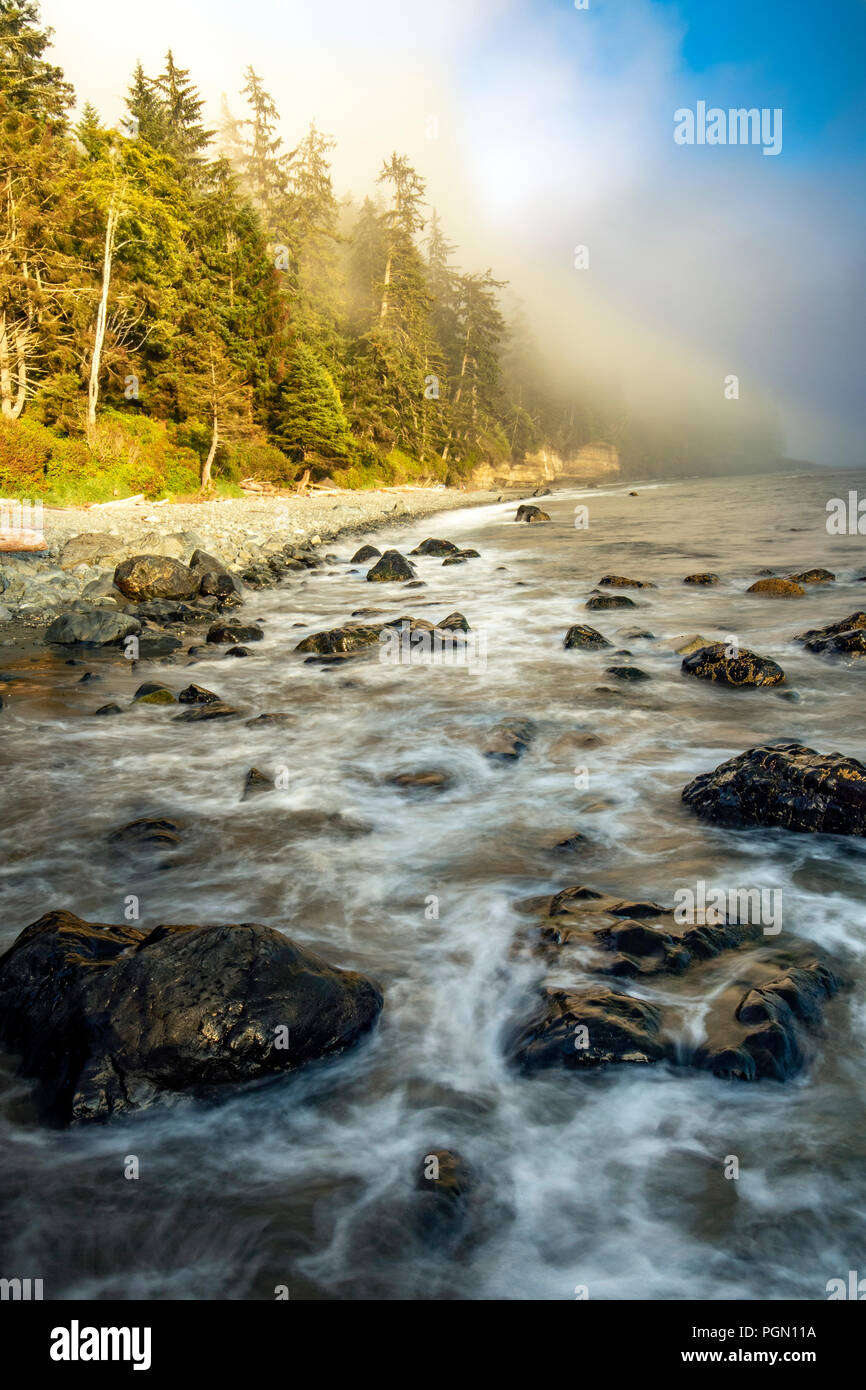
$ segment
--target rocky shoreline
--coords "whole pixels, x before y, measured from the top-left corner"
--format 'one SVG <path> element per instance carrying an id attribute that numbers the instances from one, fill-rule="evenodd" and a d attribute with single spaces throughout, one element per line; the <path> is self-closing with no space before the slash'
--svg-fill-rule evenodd
<path id="1" fill-rule="evenodd" d="M 0 1040 L 41 1083 L 44 1111 L 59 1121 L 90 1119 L 147 1107 L 165 1095 L 263 1078 L 341 1051 L 372 1028 L 384 1002 L 373 980 L 332 966 L 272 928 L 256 924 L 159 926 L 152 930 L 84 921 L 68 912 L 51 911 L 24 930 L 0 961 Z M 534 1013 L 503 1024 L 506 1053 L 518 1069 L 660 1063 L 697 1068 L 729 1080 L 787 1079 L 807 1064 L 826 1001 L 842 984 L 830 966 L 808 953 L 755 951 L 761 931 L 722 913 L 713 924 L 684 924 L 666 906 L 614 897 L 576 883 L 522 905 L 538 923 L 514 948 L 527 951 L 554 977 L 539 978 Z M 4 557 L 4 588 L 25 627 L 42 629 L 41 642 L 71 663 L 95 649 L 187 668 L 200 656 L 249 657 L 266 633 L 236 613 L 251 594 L 305 572 L 347 573 L 408 605 L 407 590 L 427 587 L 417 576 L 418 563 L 465 564 L 479 553 L 430 536 L 406 553 L 365 544 L 348 557 L 327 553 L 325 541 L 372 525 L 332 514 L 330 529 L 317 521 L 316 534 L 286 541 L 282 504 L 255 503 L 224 524 L 216 513 L 196 514 L 197 529 L 155 531 L 149 510 L 119 535 L 102 512 L 100 528 L 72 534 L 80 514 L 53 524 L 48 557 Z M 866 766 L 852 758 L 781 741 L 750 749 L 683 787 L 682 800 L 698 817 L 723 825 L 866 836 Z M 293 649 L 306 663 L 364 662 L 395 627 L 408 639 L 459 652 L 473 630 L 461 611 L 436 619 L 390 616 L 377 607 L 355 610 L 342 625 L 303 637 Z M 701 975 L 704 963 L 728 952 L 741 954 L 737 977 L 713 1005 L 704 1042 L 686 1049 L 665 1009 L 615 986 L 613 981 Z M 782 667 L 754 653 L 694 638 L 674 647 L 683 677 L 760 690 L 786 681 Z M 243 712 L 203 686 L 146 681 L 135 691 L 132 704 L 165 705 L 184 723 L 239 718 Z M 790 636 L 816 655 L 852 662 L 864 654 L 865 613 L 859 610 L 834 625 Z M 507 768 L 530 753 L 538 731 L 533 717 L 507 719 L 490 730 L 479 754 Z M 635 606 L 623 591 L 658 591 L 656 581 L 605 572 L 583 602 L 600 614 Z M 169 820 L 145 819 L 111 832 L 119 849 L 170 848 L 177 827 Z M 401 795 L 435 796 L 449 788 L 447 773 L 426 766 L 384 779 Z M 594 628 L 578 623 L 561 641 L 577 663 L 614 643 Z M 612 665 L 605 674 L 630 687 L 652 678 L 637 665 Z M 443 496 L 400 511 L 407 520 L 455 506 L 455 497 Z M 241 799 L 275 790 L 269 776 L 252 766 Z M 518 506 L 513 522 L 544 526 L 551 517 L 536 507 Z M 575 950 L 582 961 L 571 987 L 558 983 Z M 805 583 L 833 584 L 834 575 L 818 569 L 797 576 Z M 362 838 L 371 827 L 348 820 L 332 829 Z M 681 583 L 714 588 L 719 575 L 688 575 Z M 15 621 L 0 623 L 0 641 L 15 644 Z M 288 713 L 265 711 L 249 723 L 292 719 Z M 124 707 L 108 703 L 90 713 L 123 717 Z M 269 531 L 250 531 L 253 515 L 267 519 Z M 171 525 L 188 519 L 184 513 L 164 512 Z M 654 633 L 639 629 L 634 639 L 654 643 Z M 380 520 L 395 521 L 392 503 Z"/>
<path id="2" fill-rule="evenodd" d="M 286 546 L 310 551 L 341 536 L 365 533 L 386 525 L 409 523 L 438 512 L 485 505 L 500 499 L 500 493 L 421 488 L 273 498 L 249 497 L 188 504 L 135 501 L 85 508 L 43 510 L 44 551 L 0 551 L 0 644 L 14 636 L 3 629 L 12 620 L 24 627 L 39 626 L 74 600 L 98 595 L 91 587 L 94 581 L 111 577 L 118 562 L 138 554 L 162 555 L 186 561 L 197 548 L 212 553 L 233 569 L 266 562 Z"/>

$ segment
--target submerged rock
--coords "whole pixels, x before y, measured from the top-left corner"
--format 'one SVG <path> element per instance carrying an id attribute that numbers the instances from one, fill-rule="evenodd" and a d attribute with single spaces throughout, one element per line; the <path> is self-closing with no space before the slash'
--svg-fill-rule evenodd
<path id="1" fill-rule="evenodd" d="M 722 824 L 776 826 L 799 832 L 866 835 L 866 765 L 838 753 L 822 754 L 795 742 L 755 747 L 718 766 L 714 771 L 699 775 L 683 789 L 682 800 L 701 817 Z"/>
<path id="2" fill-rule="evenodd" d="M 736 657 L 727 656 L 728 647 L 723 643 L 716 643 L 701 648 L 685 657 L 681 669 L 683 674 L 736 687 L 751 686 L 774 686 L 785 680 L 785 672 L 775 662 L 742 648 Z"/>
<path id="3" fill-rule="evenodd" d="M 338 969 L 270 927 L 250 923 L 215 926 L 160 926 L 151 930 L 87 922 L 66 911 L 52 911 L 24 930 L 0 961 L 0 1036 L 5 1049 L 21 1056 L 21 1072 L 40 1081 L 40 1102 L 47 1113 L 62 1121 L 95 1119 L 149 1107 L 167 1094 L 220 1087 L 294 1069 L 352 1046 L 375 1022 L 383 1004 L 379 988 L 363 975 Z"/>
<path id="4" fill-rule="evenodd" d="M 451 1204 L 460 1202 L 467 1197 L 473 1186 L 471 1169 L 465 1159 L 458 1152 L 443 1148 L 434 1150 L 424 1156 L 419 1167 L 416 1184 L 417 1189 L 435 1196 L 438 1200 Z"/>
<path id="5" fill-rule="evenodd" d="M 810 1052 L 810 1035 L 820 1026 L 824 1004 L 840 987 L 840 981 L 827 966 L 813 961 L 804 966 L 791 968 L 742 992 L 742 985 L 729 987 L 712 1006 L 706 1022 L 707 1039 L 695 1054 L 694 1063 L 724 1078 L 753 1081 L 767 1078 L 782 1081 L 801 1070 Z"/>
<path id="6" fill-rule="evenodd" d="M 685 577 L 682 582 L 686 584 L 700 586 L 716 586 L 721 582 L 719 574 L 703 572 L 690 575 Z"/>
<path id="7" fill-rule="evenodd" d="M 394 774 L 386 778 L 386 782 L 391 785 L 404 790 L 439 792 L 447 790 L 453 784 L 453 779 L 449 773 L 440 769 L 422 769 L 417 771 Z"/>
<path id="8" fill-rule="evenodd" d="M 605 673 L 623 681 L 636 683 L 648 681 L 652 679 L 650 674 L 637 667 L 625 665 L 617 665 L 606 668 Z"/>
<path id="9" fill-rule="evenodd" d="M 193 703 L 180 714 L 173 716 L 172 722 L 204 722 L 219 719 L 239 717 L 240 711 L 223 701 L 218 699 L 204 703 Z"/>
<path id="10" fill-rule="evenodd" d="M 172 819 L 151 817 L 138 819 L 110 833 L 108 837 L 109 843 L 127 850 L 172 849 L 179 847 L 181 827 L 180 823 Z"/>
<path id="11" fill-rule="evenodd" d="M 491 760 L 510 762 L 516 761 L 526 750 L 535 736 L 535 726 L 531 721 L 518 719 L 501 724 L 493 730 L 483 750 L 484 756 Z"/>

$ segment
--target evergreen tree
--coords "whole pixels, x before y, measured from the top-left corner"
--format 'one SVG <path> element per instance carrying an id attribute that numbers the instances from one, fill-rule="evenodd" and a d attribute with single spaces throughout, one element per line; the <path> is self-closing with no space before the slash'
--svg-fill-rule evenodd
<path id="1" fill-rule="evenodd" d="M 124 123 L 125 133 L 135 138 L 140 138 L 155 148 L 164 148 L 167 139 L 168 131 L 164 108 L 154 84 L 145 74 L 140 61 L 135 68 L 126 99 L 126 104 L 129 115 Z"/>
<path id="2" fill-rule="evenodd" d="M 0 0 L 0 92 L 11 108 L 43 121 L 63 122 L 67 111 L 74 101 L 73 88 L 65 80 L 61 69 L 47 61 L 44 56 L 53 36 L 53 30 L 40 27 L 38 0 Z"/>
<path id="3" fill-rule="evenodd" d="M 189 70 L 178 67 L 170 49 L 166 56 L 165 71 L 153 81 L 153 89 L 159 98 L 161 114 L 164 126 L 159 145 L 174 158 L 186 176 L 192 177 L 196 175 L 204 157 L 203 153 L 216 132 L 204 128 L 201 118 L 203 101 L 189 77 Z"/>
<path id="4" fill-rule="evenodd" d="M 302 463 L 311 456 L 326 460 L 348 461 L 352 453 L 352 442 L 339 394 L 331 377 L 306 344 L 299 341 L 294 348 L 283 387 L 281 417 L 273 435 L 277 443 L 295 462 Z"/>

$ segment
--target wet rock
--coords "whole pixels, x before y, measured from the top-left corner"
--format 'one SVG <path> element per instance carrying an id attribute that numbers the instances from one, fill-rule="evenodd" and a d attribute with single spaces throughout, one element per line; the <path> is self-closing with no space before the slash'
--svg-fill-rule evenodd
<path id="1" fill-rule="evenodd" d="M 450 1205 L 462 1202 L 472 1190 L 473 1182 L 470 1166 L 460 1154 L 452 1150 L 443 1148 L 430 1151 L 422 1158 L 416 1181 L 417 1189 L 434 1197 L 440 1202 Z"/>
<path id="2" fill-rule="evenodd" d="M 664 644 L 669 647 L 677 654 L 684 656 L 689 656 L 699 651 L 716 645 L 707 639 L 699 635 L 678 637 Z"/>
<path id="3" fill-rule="evenodd" d="M 453 783 L 453 779 L 450 774 L 440 769 L 422 769 L 417 771 L 394 774 L 385 779 L 388 784 L 398 788 L 412 791 L 439 792 L 447 790 Z"/>
<path id="4" fill-rule="evenodd" d="M 343 627 L 313 634 L 304 639 L 295 647 L 295 651 L 307 653 L 312 652 L 324 655 L 339 653 L 350 653 L 363 650 L 378 644 L 380 640 L 381 625 L 348 624 Z"/>
<path id="5" fill-rule="evenodd" d="M 109 843 L 126 850 L 175 849 L 181 845 L 180 834 L 182 827 L 177 821 L 166 818 L 140 818 L 110 833 L 108 837 Z"/>
<path id="6" fill-rule="evenodd" d="M 239 717 L 240 711 L 219 699 L 218 701 L 204 704 L 193 704 L 181 713 L 173 717 L 173 722 L 203 722 L 211 720 Z"/>
<path id="7" fill-rule="evenodd" d="M 224 654 L 226 657 L 239 658 L 246 658 L 251 657 L 255 654 L 246 647 L 242 645 L 237 645 L 229 648 Z"/>
<path id="8" fill-rule="evenodd" d="M 419 544 L 410 554 L 417 555 L 444 556 L 457 553 L 459 548 L 456 544 L 446 540 L 434 538 L 428 538 Z"/>
<path id="9" fill-rule="evenodd" d="M 22 1074 L 39 1079 L 42 1109 L 62 1121 L 104 1118 L 149 1107 L 169 1094 L 222 1087 L 293 1069 L 351 1047 L 377 1020 L 383 997 L 375 983 L 360 974 L 338 969 L 270 927 L 250 923 L 215 926 L 160 926 L 149 932 L 132 926 L 89 923 L 67 912 L 55 910 L 24 930 L 0 961 L 0 1025 L 4 1049 L 20 1056 Z"/>
<path id="10" fill-rule="evenodd" d="M 477 550 L 471 549 L 460 550 L 443 560 L 443 566 L 463 563 L 473 558 L 480 558 L 480 554 Z"/>
<path id="11" fill-rule="evenodd" d="M 246 774 L 241 800 L 245 801 L 263 793 L 275 791 L 275 783 L 273 778 L 263 773 L 257 768 L 253 767 Z"/>
<path id="12" fill-rule="evenodd" d="M 824 568 L 813 568 L 787 577 L 792 581 L 801 585 L 806 584 L 825 584 L 835 582 L 836 577 L 835 574 Z"/>
<path id="13" fill-rule="evenodd" d="M 289 725 L 297 722 L 297 715 L 285 712 L 274 712 L 272 713 L 264 713 L 245 721 L 245 727 L 252 728 Z"/>
<path id="14" fill-rule="evenodd" d="M 835 624 L 829 624 L 824 627 L 810 630 L 793 639 L 804 645 L 808 651 L 818 654 L 855 659 L 866 656 L 866 612 L 861 610 L 853 613 Z"/>
<path id="15" fill-rule="evenodd" d="M 759 687 L 776 685 L 785 680 L 785 673 L 776 662 L 742 648 L 736 658 L 726 655 L 728 648 L 723 642 L 703 647 L 684 658 L 681 669 L 683 674 L 736 687 L 751 686 Z"/>
<path id="16" fill-rule="evenodd" d="M 590 842 L 588 837 L 580 831 L 575 833 L 557 842 L 548 848 L 552 852 L 565 854 L 585 848 Z"/>
<path id="17" fill-rule="evenodd" d="M 217 573 L 209 572 L 203 575 L 200 592 L 203 596 L 212 596 L 216 598 L 220 608 L 240 606 L 243 602 L 243 585 L 235 576 L 229 573 Z"/>
<path id="18" fill-rule="evenodd" d="M 549 514 L 536 506 L 521 504 L 518 508 L 515 517 L 515 521 L 528 523 L 549 522 L 551 519 Z"/>
<path id="19" fill-rule="evenodd" d="M 177 699 L 179 703 L 189 705 L 210 705 L 222 703 L 221 698 L 209 690 L 194 684 L 190 684 L 178 693 Z"/>
<path id="20" fill-rule="evenodd" d="M 493 730 L 482 751 L 487 758 L 495 761 L 514 762 L 527 750 L 535 735 L 535 726 L 531 721 L 518 719 L 502 723 Z"/>
<path id="21" fill-rule="evenodd" d="M 621 608 L 632 608 L 637 607 L 633 600 L 624 595 L 602 593 L 593 591 L 583 605 L 589 610 L 601 610 Z"/>
<path id="22" fill-rule="evenodd" d="M 141 658 L 152 659 L 168 656 L 181 648 L 183 644 L 179 638 L 168 634 L 154 634 L 142 633 L 139 643 L 139 654 Z"/>
<path id="23" fill-rule="evenodd" d="M 755 747 L 718 766 L 714 771 L 699 775 L 683 789 L 682 800 L 702 818 L 727 825 L 779 826 L 793 831 L 866 836 L 866 765 L 838 753 L 822 754 L 795 742 Z"/>
<path id="24" fill-rule="evenodd" d="M 190 625 L 207 621 L 212 616 L 211 609 L 196 607 L 181 601 L 162 599 L 155 599 L 135 605 L 134 615 L 143 622 L 150 622 L 160 626 L 181 625 Z"/>
<path id="25" fill-rule="evenodd" d="M 262 641 L 264 636 L 263 630 L 258 627 L 216 622 L 209 628 L 206 639 L 208 643 L 220 645 Z"/>
<path id="26" fill-rule="evenodd" d="M 177 698 L 174 692 L 162 684 L 147 682 L 138 687 L 133 697 L 134 703 L 157 704 L 177 704 Z"/>
<path id="27" fill-rule="evenodd" d="M 619 665 L 606 668 L 606 674 L 610 675 L 621 680 L 635 683 L 648 681 L 652 679 L 650 674 L 637 667 L 625 665 Z"/>
<path id="28" fill-rule="evenodd" d="M 100 707 L 94 712 L 96 716 L 105 717 L 123 713 L 122 707 L 115 703 L 109 703 Z"/>
<path id="29" fill-rule="evenodd" d="M 631 641 L 642 640 L 651 641 L 655 640 L 655 634 L 648 630 L 639 628 L 630 628 L 626 629 L 618 629 L 617 636 L 624 640 Z"/>
<path id="30" fill-rule="evenodd" d="M 789 579 L 779 578 L 766 578 L 758 580 L 746 589 L 747 593 L 787 598 L 805 596 L 805 589 L 799 584 Z"/>
<path id="31" fill-rule="evenodd" d="M 618 898 L 579 884 L 550 896 L 530 899 L 520 905 L 523 911 L 530 912 L 538 919 L 529 936 L 537 951 L 552 958 L 560 970 L 572 950 L 582 956 L 589 946 L 604 954 L 599 969 L 610 976 L 629 977 L 683 973 L 694 961 L 707 960 L 762 936 L 762 925 L 748 921 L 729 920 L 726 912 L 717 913 L 719 920 L 708 921 L 709 912 L 680 915 L 658 903 Z"/>
<path id="32" fill-rule="evenodd" d="M 840 981 L 827 966 L 813 961 L 804 966 L 792 968 L 741 993 L 742 987 L 730 986 L 715 1003 L 706 1021 L 707 1041 L 696 1052 L 693 1063 L 724 1078 L 751 1081 L 767 1078 L 783 1082 L 801 1070 L 811 1051 L 811 1038 L 821 1023 L 824 1003 L 840 988 Z"/>
<path id="33" fill-rule="evenodd" d="M 49 626 L 45 635 L 46 642 L 62 645 L 75 645 L 96 646 L 119 645 L 126 637 L 141 633 L 141 622 L 135 617 L 106 608 L 94 608 L 90 610 L 81 609 L 70 611 L 59 616 Z"/>
<path id="34" fill-rule="evenodd" d="M 401 553 L 394 549 L 390 549 L 385 551 L 377 562 L 368 572 L 366 578 L 370 582 L 386 582 L 410 580 L 415 578 L 415 568 Z"/>
<path id="35" fill-rule="evenodd" d="M 441 630 L 447 630 L 467 632 L 471 630 L 468 622 L 464 615 L 457 610 L 444 618 L 436 626 Z"/>
<path id="36" fill-rule="evenodd" d="M 642 589 L 658 587 L 650 582 L 633 579 L 611 574 L 605 574 L 599 581 L 599 587 L 630 588 Z"/>
<path id="37" fill-rule="evenodd" d="M 590 626 L 578 624 L 569 628 L 564 639 L 564 645 L 566 649 L 596 650 L 606 648 L 610 648 L 612 644 L 600 633 Z"/>
<path id="38" fill-rule="evenodd" d="M 511 1060 L 526 1071 L 554 1067 L 577 1068 L 597 1066 L 608 1063 L 652 1063 L 662 1059 L 665 1050 L 660 1038 L 661 1011 L 649 1003 L 600 985 L 571 989 L 545 988 L 535 1013 L 514 1029 L 507 1044 L 507 1051 Z"/>
<path id="39" fill-rule="evenodd" d="M 381 553 L 375 546 L 369 545 L 363 545 L 352 557 L 350 563 L 362 563 L 380 557 Z"/>
<path id="40" fill-rule="evenodd" d="M 700 586 L 716 586 L 721 582 L 719 574 L 705 572 L 690 575 L 685 577 L 682 582 L 686 584 Z"/>
<path id="41" fill-rule="evenodd" d="M 170 557 L 144 554 L 135 556 L 120 563 L 115 569 L 114 584 L 126 597 L 135 600 L 146 600 L 155 598 L 182 599 L 191 598 L 198 590 L 200 578 L 178 560 Z"/>

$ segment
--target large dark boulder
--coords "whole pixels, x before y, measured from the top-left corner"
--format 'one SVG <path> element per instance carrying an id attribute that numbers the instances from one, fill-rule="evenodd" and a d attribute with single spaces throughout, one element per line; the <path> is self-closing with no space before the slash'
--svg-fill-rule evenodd
<path id="1" fill-rule="evenodd" d="M 773 686 L 785 680 L 785 673 L 777 663 L 743 648 L 736 657 L 727 656 L 728 649 L 723 642 L 705 646 L 684 658 L 681 669 L 683 674 L 736 687 L 751 686 Z"/>
<path id="2" fill-rule="evenodd" d="M 457 545 L 447 540 L 435 538 L 428 538 L 421 542 L 410 554 L 415 555 L 445 556 L 456 553 L 459 549 Z"/>
<path id="3" fill-rule="evenodd" d="M 661 1059 L 666 1052 L 660 1037 L 661 1013 L 654 1005 L 601 985 L 573 989 L 545 988 L 534 1012 L 514 1029 L 505 1046 L 511 1060 L 527 1070 L 552 1067 L 581 1068 L 611 1063 L 652 1063 Z"/>
<path id="4" fill-rule="evenodd" d="M 595 650 L 609 648 L 613 645 L 600 633 L 589 625 L 577 624 L 569 628 L 564 639 L 564 646 L 568 649 Z"/>
<path id="5" fill-rule="evenodd" d="M 119 644 L 128 636 L 141 633 L 141 623 L 137 618 L 111 609 L 95 608 L 89 611 L 75 610 L 59 615 L 48 627 L 45 637 L 46 642 L 67 645 L 105 646 Z"/>
<path id="6" fill-rule="evenodd" d="M 840 981 L 826 965 L 812 961 L 755 983 L 743 993 L 742 984 L 729 986 L 713 1003 L 706 1021 L 706 1040 L 698 1049 L 693 1059 L 694 1064 L 724 1078 L 751 1081 L 767 1078 L 784 1081 L 802 1069 L 812 1050 L 812 1037 L 820 1027 L 825 1002 L 840 988 Z"/>
<path id="7" fill-rule="evenodd" d="M 541 509 L 533 505 L 527 505 L 521 504 L 518 508 L 515 517 L 515 521 L 528 523 L 549 522 L 551 519 L 550 515 Z"/>
<path id="8" fill-rule="evenodd" d="M 259 641 L 263 640 L 264 632 L 260 627 L 250 625 L 246 626 L 221 622 L 216 622 L 209 628 L 206 641 L 211 644 L 224 645 Z"/>
<path id="9" fill-rule="evenodd" d="M 136 601 L 157 598 L 188 599 L 198 592 L 202 575 L 191 570 L 179 561 L 165 556 L 138 555 L 119 563 L 114 572 L 114 584 L 126 597 Z"/>
<path id="10" fill-rule="evenodd" d="M 757 594 L 771 597 L 790 598 L 805 596 L 805 589 L 798 583 L 790 579 L 777 577 L 768 577 L 757 580 L 745 591 L 750 594 Z"/>
<path id="11" fill-rule="evenodd" d="M 593 591 L 586 601 L 584 606 L 589 610 L 603 610 L 621 608 L 633 608 L 637 606 L 632 599 L 622 594 L 615 594 Z"/>
<path id="12" fill-rule="evenodd" d="M 362 563 L 366 561 L 380 557 L 381 553 L 378 548 L 369 544 L 365 544 L 352 556 L 350 563 Z"/>
<path id="13" fill-rule="evenodd" d="M 253 923 L 212 926 L 160 926 L 148 931 L 131 926 L 89 923 L 65 911 L 53 911 L 24 930 L 0 961 L 0 1039 L 6 1050 L 20 1055 L 23 1073 L 40 1081 L 40 1099 L 47 1113 L 63 1121 L 101 1118 L 150 1106 L 167 1093 L 206 1090 L 286 1071 L 350 1047 L 375 1022 L 383 1003 L 378 986 L 360 974 L 338 969 L 272 928 Z"/>
<path id="14" fill-rule="evenodd" d="M 373 582 L 402 581 L 415 578 L 415 568 L 400 552 L 394 549 L 390 549 L 385 551 L 377 562 L 368 572 L 366 577 L 368 581 Z"/>
<path id="15" fill-rule="evenodd" d="M 797 831 L 866 836 L 866 766 L 857 760 L 837 753 L 821 754 L 796 742 L 755 747 L 695 778 L 682 791 L 682 800 L 704 819 L 735 826 L 751 825 L 778 826 Z"/>
<path id="16" fill-rule="evenodd" d="M 650 588 L 655 588 L 656 585 L 648 581 L 644 581 L 611 574 L 606 574 L 598 581 L 600 586 L 618 588 L 635 588 L 639 589 Z"/>
<path id="17" fill-rule="evenodd" d="M 358 652 L 375 645 L 380 641 L 381 625 L 348 624 L 343 627 L 313 634 L 301 641 L 295 648 L 297 652 L 328 654 Z"/>
<path id="18" fill-rule="evenodd" d="M 808 630 L 795 639 L 813 653 L 852 659 L 866 656 L 866 612 L 861 610 L 853 613 L 835 624 L 829 624 L 822 628 Z"/>

